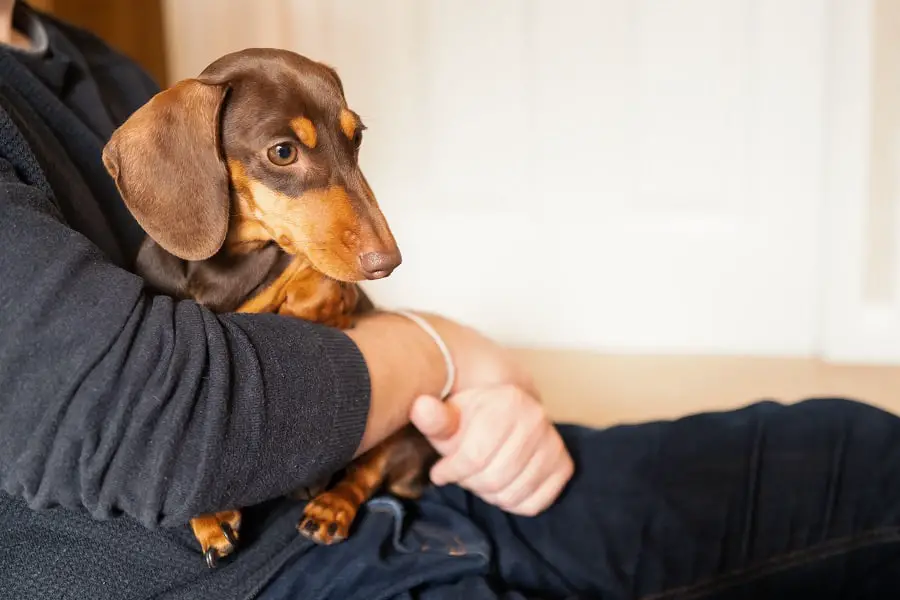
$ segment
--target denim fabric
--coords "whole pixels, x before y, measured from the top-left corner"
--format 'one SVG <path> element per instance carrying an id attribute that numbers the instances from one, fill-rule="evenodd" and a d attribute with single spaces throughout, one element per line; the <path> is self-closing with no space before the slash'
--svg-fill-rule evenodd
<path id="1" fill-rule="evenodd" d="M 430 490 L 421 501 L 407 505 L 386 497 L 371 500 L 349 540 L 335 547 L 306 547 L 286 564 L 261 596 L 262 600 L 339 600 L 562 599 L 577 598 L 665 600 L 673 599 L 868 598 L 900 598 L 900 419 L 872 407 L 844 399 L 814 399 L 788 406 L 766 401 L 731 412 L 701 414 L 678 420 L 598 429 L 559 425 L 576 462 L 576 475 L 556 505 L 535 519 L 507 515 L 454 486 Z"/>

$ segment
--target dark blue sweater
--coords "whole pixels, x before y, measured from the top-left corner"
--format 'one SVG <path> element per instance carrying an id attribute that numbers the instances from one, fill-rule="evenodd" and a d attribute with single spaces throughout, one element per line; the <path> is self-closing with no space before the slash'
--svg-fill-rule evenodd
<path id="1" fill-rule="evenodd" d="M 0 47 L 0 599 L 244 598 L 258 588 L 286 556 L 304 546 L 293 526 L 301 507 L 276 497 L 342 467 L 352 456 L 363 434 L 369 401 L 369 376 L 360 352 L 342 332 L 300 321 L 265 315 L 215 315 L 195 303 L 148 295 L 130 268 L 143 234 L 121 201 L 101 162 L 101 149 L 114 128 L 158 90 L 145 73 L 91 35 L 18 6 L 16 20 L 42 47 L 32 54 Z M 210 573 L 186 524 L 192 516 L 236 506 L 256 506 L 245 512 L 242 551 Z"/>

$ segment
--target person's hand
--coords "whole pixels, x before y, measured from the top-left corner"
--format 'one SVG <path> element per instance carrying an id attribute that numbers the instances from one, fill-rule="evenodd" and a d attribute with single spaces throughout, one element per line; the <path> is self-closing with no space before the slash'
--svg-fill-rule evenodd
<path id="1" fill-rule="evenodd" d="M 573 462 L 558 432 L 536 399 L 514 384 L 466 389 L 443 402 L 433 397 L 426 396 L 416 399 L 409 418 L 442 456 L 431 472 L 431 481 L 437 485 L 455 483 L 477 495 L 485 501 L 513 514 L 533 516 L 548 508 L 558 497 L 572 476 L 574 468 Z"/>

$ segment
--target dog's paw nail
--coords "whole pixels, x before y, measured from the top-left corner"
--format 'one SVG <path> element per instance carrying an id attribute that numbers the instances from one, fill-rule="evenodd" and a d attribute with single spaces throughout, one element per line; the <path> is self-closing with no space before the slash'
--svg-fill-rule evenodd
<path id="1" fill-rule="evenodd" d="M 231 546 L 237 546 L 237 538 L 234 531 L 230 525 L 230 524 L 221 521 L 220 526 L 221 530 L 224 537 Z"/>
<path id="2" fill-rule="evenodd" d="M 208 569 L 215 569 L 218 563 L 218 551 L 214 548 L 209 548 L 205 553 L 205 559 Z"/>

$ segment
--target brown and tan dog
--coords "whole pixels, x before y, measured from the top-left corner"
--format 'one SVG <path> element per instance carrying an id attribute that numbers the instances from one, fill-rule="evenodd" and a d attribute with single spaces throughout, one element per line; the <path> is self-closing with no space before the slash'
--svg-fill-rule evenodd
<path id="1" fill-rule="evenodd" d="M 191 298 L 217 312 L 279 313 L 343 328 L 353 327 L 354 316 L 373 307 L 357 285 L 358 281 L 387 277 L 402 261 L 395 239 L 357 162 L 364 126 L 359 116 L 348 107 L 340 79 L 332 68 L 286 50 L 249 49 L 227 55 L 210 64 L 197 78 L 184 80 L 157 94 L 115 131 L 103 152 L 103 162 L 116 183 L 123 200 L 148 235 L 138 255 L 136 270 L 153 290 L 179 298 Z M 351 463 L 336 484 L 310 499 L 298 528 L 301 534 L 323 545 L 345 540 L 359 508 L 383 485 L 398 496 L 415 497 L 420 493 L 434 450 L 409 426 Z M 231 510 L 195 517 L 190 523 L 209 567 L 235 550 L 241 523 L 240 506 Z"/>

